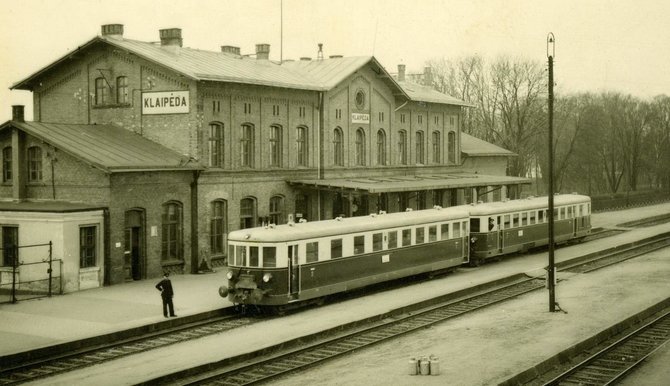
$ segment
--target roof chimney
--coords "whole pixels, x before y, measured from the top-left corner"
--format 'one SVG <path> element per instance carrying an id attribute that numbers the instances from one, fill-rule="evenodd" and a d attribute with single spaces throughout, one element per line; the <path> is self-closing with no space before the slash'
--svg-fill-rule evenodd
<path id="1" fill-rule="evenodd" d="M 318 43 L 318 47 L 319 47 L 317 55 L 317 60 L 322 60 L 323 58 L 323 45 L 322 43 Z"/>
<path id="2" fill-rule="evenodd" d="M 124 32 L 124 28 L 123 24 L 107 24 L 101 26 L 101 30 L 102 36 L 115 37 L 121 38 L 122 37 Z"/>
<path id="3" fill-rule="evenodd" d="M 405 73 L 406 65 L 404 64 L 398 64 L 398 70 L 397 81 L 402 82 L 406 81 L 405 80 Z"/>
<path id="4" fill-rule="evenodd" d="M 13 105 L 12 108 L 12 120 L 14 121 L 21 122 L 25 122 L 24 115 L 24 105 Z"/>
<path id="5" fill-rule="evenodd" d="M 224 53 L 229 53 L 237 55 L 240 55 L 240 47 L 225 45 L 226 46 L 221 46 L 221 51 Z"/>
<path id="6" fill-rule="evenodd" d="M 433 81 L 432 76 L 432 68 L 430 67 L 425 67 L 424 72 L 424 85 L 428 86 L 432 86 Z"/>
<path id="7" fill-rule="evenodd" d="M 261 60 L 269 60 L 270 45 L 268 44 L 256 44 L 256 59 Z"/>
<path id="8" fill-rule="evenodd" d="M 344 56 L 342 55 L 330 55 L 329 58 L 333 59 L 337 58 L 341 58 Z"/>
<path id="9" fill-rule="evenodd" d="M 181 28 L 171 28 L 169 29 L 163 29 L 159 30 L 160 37 L 161 41 L 161 46 L 173 46 L 182 47 L 182 43 Z"/>
<path id="10" fill-rule="evenodd" d="M 311 57 L 300 57 L 300 60 L 303 61 L 311 61 Z"/>

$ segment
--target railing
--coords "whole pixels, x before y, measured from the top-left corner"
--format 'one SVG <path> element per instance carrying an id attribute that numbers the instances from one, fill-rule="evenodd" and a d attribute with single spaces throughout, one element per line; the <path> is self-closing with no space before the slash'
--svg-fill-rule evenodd
<path id="1" fill-rule="evenodd" d="M 50 297 L 54 293 L 63 294 L 62 281 L 62 271 L 63 261 L 59 259 L 53 259 L 52 248 L 52 241 L 48 243 L 40 244 L 6 246 L 0 250 L 5 257 L 5 262 L 9 261 L 11 266 L 0 267 L 0 303 L 15 303 L 20 300 L 25 300 L 44 297 Z M 30 251 L 19 254 L 22 249 Z M 27 255 L 24 260 L 23 255 Z M 45 254 L 40 256 L 41 252 Z"/>

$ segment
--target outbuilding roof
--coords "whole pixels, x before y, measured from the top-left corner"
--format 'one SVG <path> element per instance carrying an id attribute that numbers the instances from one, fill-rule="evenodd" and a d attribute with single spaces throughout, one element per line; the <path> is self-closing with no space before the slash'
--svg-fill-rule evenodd
<path id="1" fill-rule="evenodd" d="M 41 140 L 74 157 L 82 160 L 106 172 L 138 171 L 143 170 L 193 170 L 202 169 L 201 165 L 187 157 L 131 131 L 112 125 L 65 124 L 53 123 L 29 122 L 9 121 L 0 126 L 0 131 L 13 127 L 17 128 Z"/>
<path id="2" fill-rule="evenodd" d="M 517 154 L 493 144 L 480 139 L 463 132 L 461 132 L 461 152 L 469 156 L 516 156 Z"/>

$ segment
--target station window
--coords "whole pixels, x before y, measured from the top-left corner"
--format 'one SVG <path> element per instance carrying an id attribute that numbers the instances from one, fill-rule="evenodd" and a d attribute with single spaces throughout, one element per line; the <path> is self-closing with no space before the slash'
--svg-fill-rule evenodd
<path id="1" fill-rule="evenodd" d="M 253 246 L 252 245 L 249 249 L 249 266 L 254 267 L 258 267 L 259 265 L 259 247 Z"/>
<path id="2" fill-rule="evenodd" d="M 18 244 L 18 232 L 19 228 L 16 226 L 2 226 L 0 229 L 2 240 L 2 244 L 3 248 L 0 250 L 1 266 L 12 266 L 18 262 L 18 255 L 19 251 Z"/>
<path id="3" fill-rule="evenodd" d="M 276 267 L 277 266 L 276 257 L 276 247 L 263 247 L 263 267 L 272 268 Z"/>
<path id="4" fill-rule="evenodd" d="M 374 233 L 372 239 L 373 244 L 372 245 L 373 251 L 377 251 L 382 250 L 383 246 L 382 239 L 383 241 L 383 234 L 381 233 Z"/>
<path id="5" fill-rule="evenodd" d="M 318 242 L 310 242 L 306 244 L 306 262 L 309 263 L 318 261 Z"/>
<path id="6" fill-rule="evenodd" d="M 407 246 L 411 245 L 411 229 L 403 229 L 402 232 L 402 246 Z"/>
<path id="7" fill-rule="evenodd" d="M 429 238 L 429 242 L 433 242 L 437 241 L 437 226 L 433 225 L 435 226 L 429 226 L 429 233 L 428 231 Z"/>
<path id="8" fill-rule="evenodd" d="M 442 240 L 446 240 L 449 239 L 449 224 L 441 224 L 441 238 Z"/>
<path id="9" fill-rule="evenodd" d="M 388 233 L 388 248 L 397 248 L 397 231 L 392 231 Z"/>
<path id="10" fill-rule="evenodd" d="M 365 252 L 365 239 L 364 235 L 360 235 L 358 236 L 354 236 L 354 254 L 356 255 L 361 254 Z"/>
<path id="11" fill-rule="evenodd" d="M 342 239 L 335 239 L 331 240 L 331 258 L 338 258 L 342 257 Z"/>
<path id="12" fill-rule="evenodd" d="M 92 267 L 96 266 L 97 260 L 96 256 L 97 254 L 97 232 L 95 226 L 89 226 L 85 227 L 80 227 L 80 268 Z"/>
<path id="13" fill-rule="evenodd" d="M 416 229 L 416 236 L 415 241 L 416 239 L 416 244 L 421 244 L 425 242 L 425 228 L 421 227 L 417 228 Z"/>

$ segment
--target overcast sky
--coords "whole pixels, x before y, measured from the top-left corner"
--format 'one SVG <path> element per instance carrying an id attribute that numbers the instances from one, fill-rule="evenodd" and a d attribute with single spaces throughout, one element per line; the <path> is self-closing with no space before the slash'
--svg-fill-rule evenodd
<path id="1" fill-rule="evenodd" d="M 439 57 L 454 58 L 475 54 L 491 57 L 503 54 L 546 63 L 546 35 L 552 31 L 556 38 L 555 75 L 558 93 L 612 90 L 647 98 L 660 94 L 670 94 L 670 1 L 662 0 L 363 0 L 283 0 L 283 40 L 281 30 L 281 0 L 0 0 L 0 56 L 2 63 L 0 74 L 0 123 L 10 119 L 12 104 L 26 104 L 26 119 L 32 119 L 32 95 L 24 91 L 8 91 L 10 87 L 99 34 L 101 24 L 123 23 L 125 37 L 145 41 L 159 41 L 158 29 L 181 28 L 184 46 L 206 50 L 219 51 L 221 45 L 239 46 L 243 54 L 254 53 L 257 42 L 271 44 L 270 60 L 297 59 L 302 56 L 317 57 L 317 43 L 323 43 L 325 56 L 337 54 L 347 56 L 374 55 L 389 72 L 396 72 L 398 63 L 406 64 L 408 72 L 421 72 L 426 60 Z"/>

